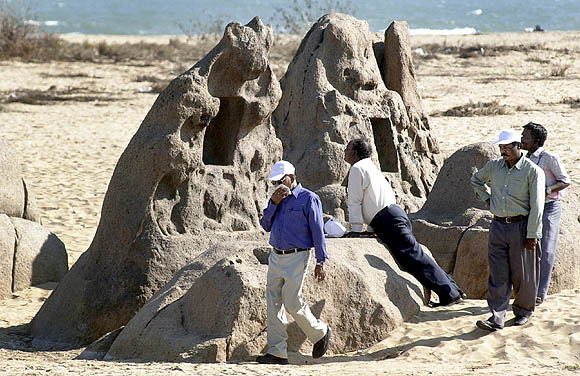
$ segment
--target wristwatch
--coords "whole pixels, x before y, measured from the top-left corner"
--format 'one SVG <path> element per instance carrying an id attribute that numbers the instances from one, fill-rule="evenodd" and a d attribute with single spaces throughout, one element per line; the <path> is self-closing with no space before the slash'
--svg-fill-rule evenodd
<path id="1" fill-rule="evenodd" d="M 552 190 L 550 186 L 546 187 L 546 194 L 548 194 L 548 195 L 552 193 Z"/>

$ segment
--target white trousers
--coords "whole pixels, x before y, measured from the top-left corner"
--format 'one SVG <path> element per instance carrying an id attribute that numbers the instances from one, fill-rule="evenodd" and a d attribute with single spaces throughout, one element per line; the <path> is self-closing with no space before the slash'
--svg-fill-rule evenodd
<path id="1" fill-rule="evenodd" d="M 287 351 L 287 341 L 288 337 L 286 329 L 287 325 L 286 310 L 290 314 L 312 343 L 315 343 L 326 335 L 327 325 L 312 314 L 309 307 L 301 298 L 302 288 L 309 261 L 309 252 L 305 251 L 280 256 L 271 250 L 269 258 L 269 264 L 267 276 L 267 338 L 268 348 L 267 353 L 282 358 L 288 358 Z"/>

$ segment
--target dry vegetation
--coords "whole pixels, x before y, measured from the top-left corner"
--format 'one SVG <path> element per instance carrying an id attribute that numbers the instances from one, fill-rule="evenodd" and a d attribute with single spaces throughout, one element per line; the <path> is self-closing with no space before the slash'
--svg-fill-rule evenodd
<path id="1" fill-rule="evenodd" d="M 508 106 L 499 104 L 499 101 L 481 102 L 474 103 L 470 100 L 469 103 L 451 108 L 445 111 L 432 113 L 431 116 L 446 116 L 461 117 L 484 116 L 506 115 L 512 113 L 513 109 Z"/>
<path id="2" fill-rule="evenodd" d="M 562 99 L 561 103 L 566 104 L 567 104 L 572 108 L 577 109 L 575 108 L 580 108 L 580 97 L 572 98 L 574 97 L 566 97 Z"/>

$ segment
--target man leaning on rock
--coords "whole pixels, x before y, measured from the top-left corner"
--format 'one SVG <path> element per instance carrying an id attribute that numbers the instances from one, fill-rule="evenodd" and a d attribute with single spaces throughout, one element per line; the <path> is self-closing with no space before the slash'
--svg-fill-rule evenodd
<path id="1" fill-rule="evenodd" d="M 412 225 L 405 211 L 395 203 L 395 195 L 389 183 L 370 158 L 372 150 L 368 141 L 361 139 L 354 139 L 347 144 L 344 157 L 345 161 L 351 165 L 348 178 L 348 211 L 352 232 L 346 233 L 344 237 L 359 237 L 374 232 L 387 246 L 394 259 L 402 270 L 411 274 L 427 289 L 435 292 L 439 298 L 439 303 L 429 303 L 433 307 L 450 305 L 461 302 L 466 296 L 451 277 L 430 257 L 424 253 L 420 244 L 416 239 L 412 231 Z M 363 224 L 367 224 L 368 232 L 362 232 Z M 425 298 L 429 299 L 430 293 Z"/>
<path id="2" fill-rule="evenodd" d="M 322 282 L 325 278 L 324 263 L 328 257 L 323 229 L 323 218 L 321 201 L 317 195 L 297 183 L 294 166 L 286 161 L 280 161 L 274 165 L 268 179 L 276 188 L 260 221 L 261 226 L 270 234 L 270 244 L 273 248 L 269 255 L 266 292 L 267 298 L 267 353 L 256 357 L 257 362 L 264 364 L 288 364 L 287 345 L 287 323 L 285 311 L 290 313 L 298 325 L 314 345 L 312 353 L 313 358 L 320 358 L 327 352 L 331 335 L 331 328 L 312 314 L 308 305 L 301 298 L 302 287 L 309 262 L 310 250 L 314 246 L 317 264 L 314 270 L 315 279 Z"/>
<path id="3" fill-rule="evenodd" d="M 501 158 L 489 161 L 471 177 L 471 184 L 477 196 L 488 205 L 493 216 L 489 232 L 488 247 L 489 276 L 488 283 L 488 305 L 492 315 L 486 320 L 480 320 L 475 323 L 479 328 L 489 331 L 494 331 L 504 328 L 512 287 L 515 295 L 512 307 L 515 317 L 514 325 L 518 326 L 525 325 L 535 310 L 541 252 L 538 240 L 542 238 L 542 216 L 544 205 L 545 178 L 542 169 L 524 156 L 521 150 L 520 135 L 513 128 L 501 132 L 495 144 L 499 145 Z"/>

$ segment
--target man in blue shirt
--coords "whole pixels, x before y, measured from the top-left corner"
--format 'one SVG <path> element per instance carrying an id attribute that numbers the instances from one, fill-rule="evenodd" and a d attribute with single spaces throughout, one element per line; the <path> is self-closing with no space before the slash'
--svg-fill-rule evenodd
<path id="1" fill-rule="evenodd" d="M 301 298 L 302 287 L 309 260 L 310 249 L 314 246 L 317 263 L 314 272 L 316 280 L 321 281 L 325 279 L 324 263 L 328 257 L 323 229 L 322 205 L 319 196 L 297 184 L 294 165 L 286 161 L 280 161 L 274 165 L 268 180 L 277 187 L 263 213 L 260 223 L 264 230 L 271 232 L 270 243 L 273 249 L 269 256 L 267 280 L 267 335 L 268 349 L 266 353 L 257 357 L 257 362 L 264 364 L 288 364 L 286 321 L 285 310 L 289 312 L 306 335 L 314 344 L 312 355 L 315 359 L 321 357 L 326 353 L 330 340 L 331 328 L 312 314 L 308 305 Z"/>

